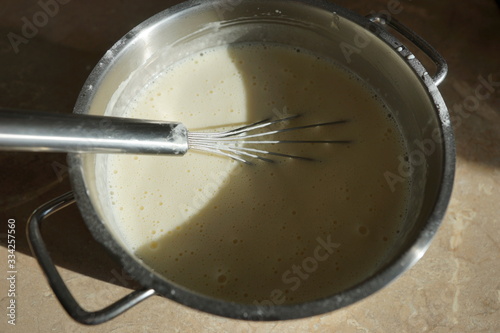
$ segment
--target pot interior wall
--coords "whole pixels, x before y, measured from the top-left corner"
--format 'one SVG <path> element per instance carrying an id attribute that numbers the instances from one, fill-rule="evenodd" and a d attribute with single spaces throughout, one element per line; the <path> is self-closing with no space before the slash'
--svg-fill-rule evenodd
<path id="1" fill-rule="evenodd" d="M 387 104 L 398 123 L 406 141 L 410 163 L 402 162 L 399 177 L 411 177 L 412 182 L 410 204 L 406 218 L 402 225 L 401 236 L 394 246 L 396 248 L 386 260 L 385 265 L 408 249 L 426 223 L 434 207 L 442 175 L 442 150 L 434 132 L 439 126 L 437 112 L 426 87 L 402 57 L 390 46 L 368 31 L 368 26 L 361 26 L 344 17 L 346 13 L 340 11 L 336 13 L 294 2 L 280 2 L 278 7 L 271 1 L 260 1 L 257 12 L 254 1 L 243 2 L 230 11 L 203 3 L 163 20 L 168 13 L 162 13 L 135 29 L 105 55 L 90 78 L 75 112 L 102 115 L 120 116 L 130 101 L 146 85 L 168 66 L 189 55 L 216 46 L 230 43 L 263 42 L 279 43 L 304 48 L 320 54 L 326 55 L 370 85 Z M 106 155 L 86 155 L 82 157 L 82 170 L 88 195 L 101 222 L 120 245 L 126 247 L 111 214 L 110 202 L 101 199 L 100 194 L 108 190 L 105 177 Z M 427 143 L 427 153 L 421 147 Z"/>

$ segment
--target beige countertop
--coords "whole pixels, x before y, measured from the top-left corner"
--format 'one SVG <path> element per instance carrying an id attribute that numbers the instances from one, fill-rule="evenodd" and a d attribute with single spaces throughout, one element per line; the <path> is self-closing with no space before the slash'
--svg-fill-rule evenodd
<path id="1" fill-rule="evenodd" d="M 402 10 L 396 17 L 426 39 L 443 54 L 450 66 L 449 75 L 440 88 L 454 121 L 457 147 L 456 181 L 448 212 L 429 250 L 417 264 L 400 278 L 373 296 L 336 312 L 306 319 L 280 322 L 255 323 L 226 319 L 192 310 L 164 298 L 154 296 L 112 321 L 96 327 L 81 326 L 70 319 L 55 298 L 28 247 L 24 231 L 27 218 L 36 207 L 70 189 L 64 154 L 0 153 L 0 314 L 0 332 L 275 332 L 500 332 L 500 34 L 500 12 L 494 0 L 457 1 L 407 0 L 400 3 Z M 25 31 L 28 36 L 13 49 L 8 37 L 9 33 L 22 34 L 23 24 L 42 10 L 37 0 L 3 0 L 0 7 L 0 106 L 63 112 L 70 112 L 86 76 L 108 48 L 124 34 L 141 21 L 178 1 L 62 1 L 36 32 Z M 89 310 L 95 310 L 128 293 L 134 284 L 91 237 L 76 208 L 72 206 L 51 218 L 43 232 L 55 262 L 76 298 Z M 8 219 L 14 219 L 16 226 L 16 326 L 8 325 L 7 308 L 8 304 L 7 227 Z M 362 14 L 384 10 L 396 0 L 358 1 L 335 1 Z M 487 88 L 484 80 L 492 82 Z M 461 113 L 460 108 L 470 110 Z"/>

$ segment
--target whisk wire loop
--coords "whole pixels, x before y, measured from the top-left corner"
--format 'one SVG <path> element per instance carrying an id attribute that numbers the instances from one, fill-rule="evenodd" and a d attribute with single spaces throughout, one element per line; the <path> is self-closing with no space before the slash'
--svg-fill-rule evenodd
<path id="1" fill-rule="evenodd" d="M 262 156 L 266 155 L 303 160 L 314 161 L 315 159 L 303 156 L 288 154 L 249 147 L 247 145 L 295 144 L 347 144 L 352 142 L 349 140 L 282 140 L 278 139 L 248 140 L 258 138 L 267 138 L 281 133 L 331 125 L 337 125 L 349 122 L 349 120 L 339 120 L 278 129 L 259 132 L 255 132 L 261 129 L 265 129 L 275 124 L 287 122 L 300 117 L 300 115 L 294 115 L 283 118 L 275 119 L 266 119 L 247 125 L 226 131 L 218 132 L 188 132 L 188 138 L 189 148 L 197 150 L 229 157 L 235 160 L 249 164 L 254 164 L 246 158 L 257 159 L 272 163 L 276 161 Z"/>

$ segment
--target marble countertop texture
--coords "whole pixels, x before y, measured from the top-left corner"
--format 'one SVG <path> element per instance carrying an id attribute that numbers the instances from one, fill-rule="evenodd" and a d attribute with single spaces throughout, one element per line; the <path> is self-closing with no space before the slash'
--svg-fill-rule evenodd
<path id="1" fill-rule="evenodd" d="M 154 296 L 112 321 L 95 327 L 82 326 L 69 318 L 54 296 L 28 246 L 24 231 L 27 218 L 36 207 L 70 189 L 64 154 L 47 154 L 0 152 L 0 332 L 115 332 L 119 333 L 166 332 L 343 332 L 362 333 L 391 332 L 500 332 L 500 12 L 495 0 L 455 1 L 408 0 L 340 1 L 335 2 L 362 14 L 386 10 L 395 3 L 402 9 L 395 16 L 437 48 L 449 63 L 449 75 L 440 88 L 454 121 L 457 149 L 456 180 L 449 208 L 440 229 L 426 254 L 416 265 L 387 287 L 368 298 L 338 311 L 306 319 L 278 322 L 246 322 L 222 318 L 193 310 L 161 297 Z M 110 46 L 133 27 L 148 17 L 178 2 L 116 0 L 106 1 L 58 0 L 57 12 L 36 32 L 14 50 L 7 37 L 10 32 L 21 34 L 23 22 L 41 10 L 40 4 L 52 1 L 3 0 L 0 5 L 0 106 L 70 113 L 81 86 L 95 64 Z M 89 310 L 95 310 L 128 293 L 135 285 L 89 234 L 75 206 L 54 215 L 44 230 L 44 237 L 63 277 L 78 300 Z M 7 224 L 9 219 L 16 220 L 16 326 L 8 325 Z M 486 81 L 491 81 L 486 90 L 478 87 Z M 460 115 L 460 107 L 470 110 Z"/>

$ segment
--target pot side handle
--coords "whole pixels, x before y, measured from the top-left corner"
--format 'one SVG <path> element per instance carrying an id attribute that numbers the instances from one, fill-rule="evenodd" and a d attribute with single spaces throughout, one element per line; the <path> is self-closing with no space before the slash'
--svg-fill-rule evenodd
<path id="1" fill-rule="evenodd" d="M 448 72 L 448 66 L 445 60 L 440 53 L 421 37 L 396 19 L 383 14 L 375 14 L 366 16 L 370 21 L 382 25 L 386 25 L 392 28 L 411 42 L 428 56 L 433 61 L 436 66 L 436 72 L 432 79 L 437 87 L 443 82 Z"/>
<path id="2" fill-rule="evenodd" d="M 27 230 L 28 242 L 32 252 L 40 265 L 51 287 L 59 301 L 69 315 L 78 322 L 87 325 L 96 325 L 110 320 L 121 314 L 137 304 L 155 294 L 153 289 L 138 290 L 131 293 L 103 309 L 93 312 L 89 312 L 83 309 L 77 302 L 62 279 L 55 266 L 46 247 L 41 235 L 41 227 L 45 218 L 75 202 L 72 191 L 67 193 L 48 202 L 34 211 L 30 217 L 27 224 Z"/>

